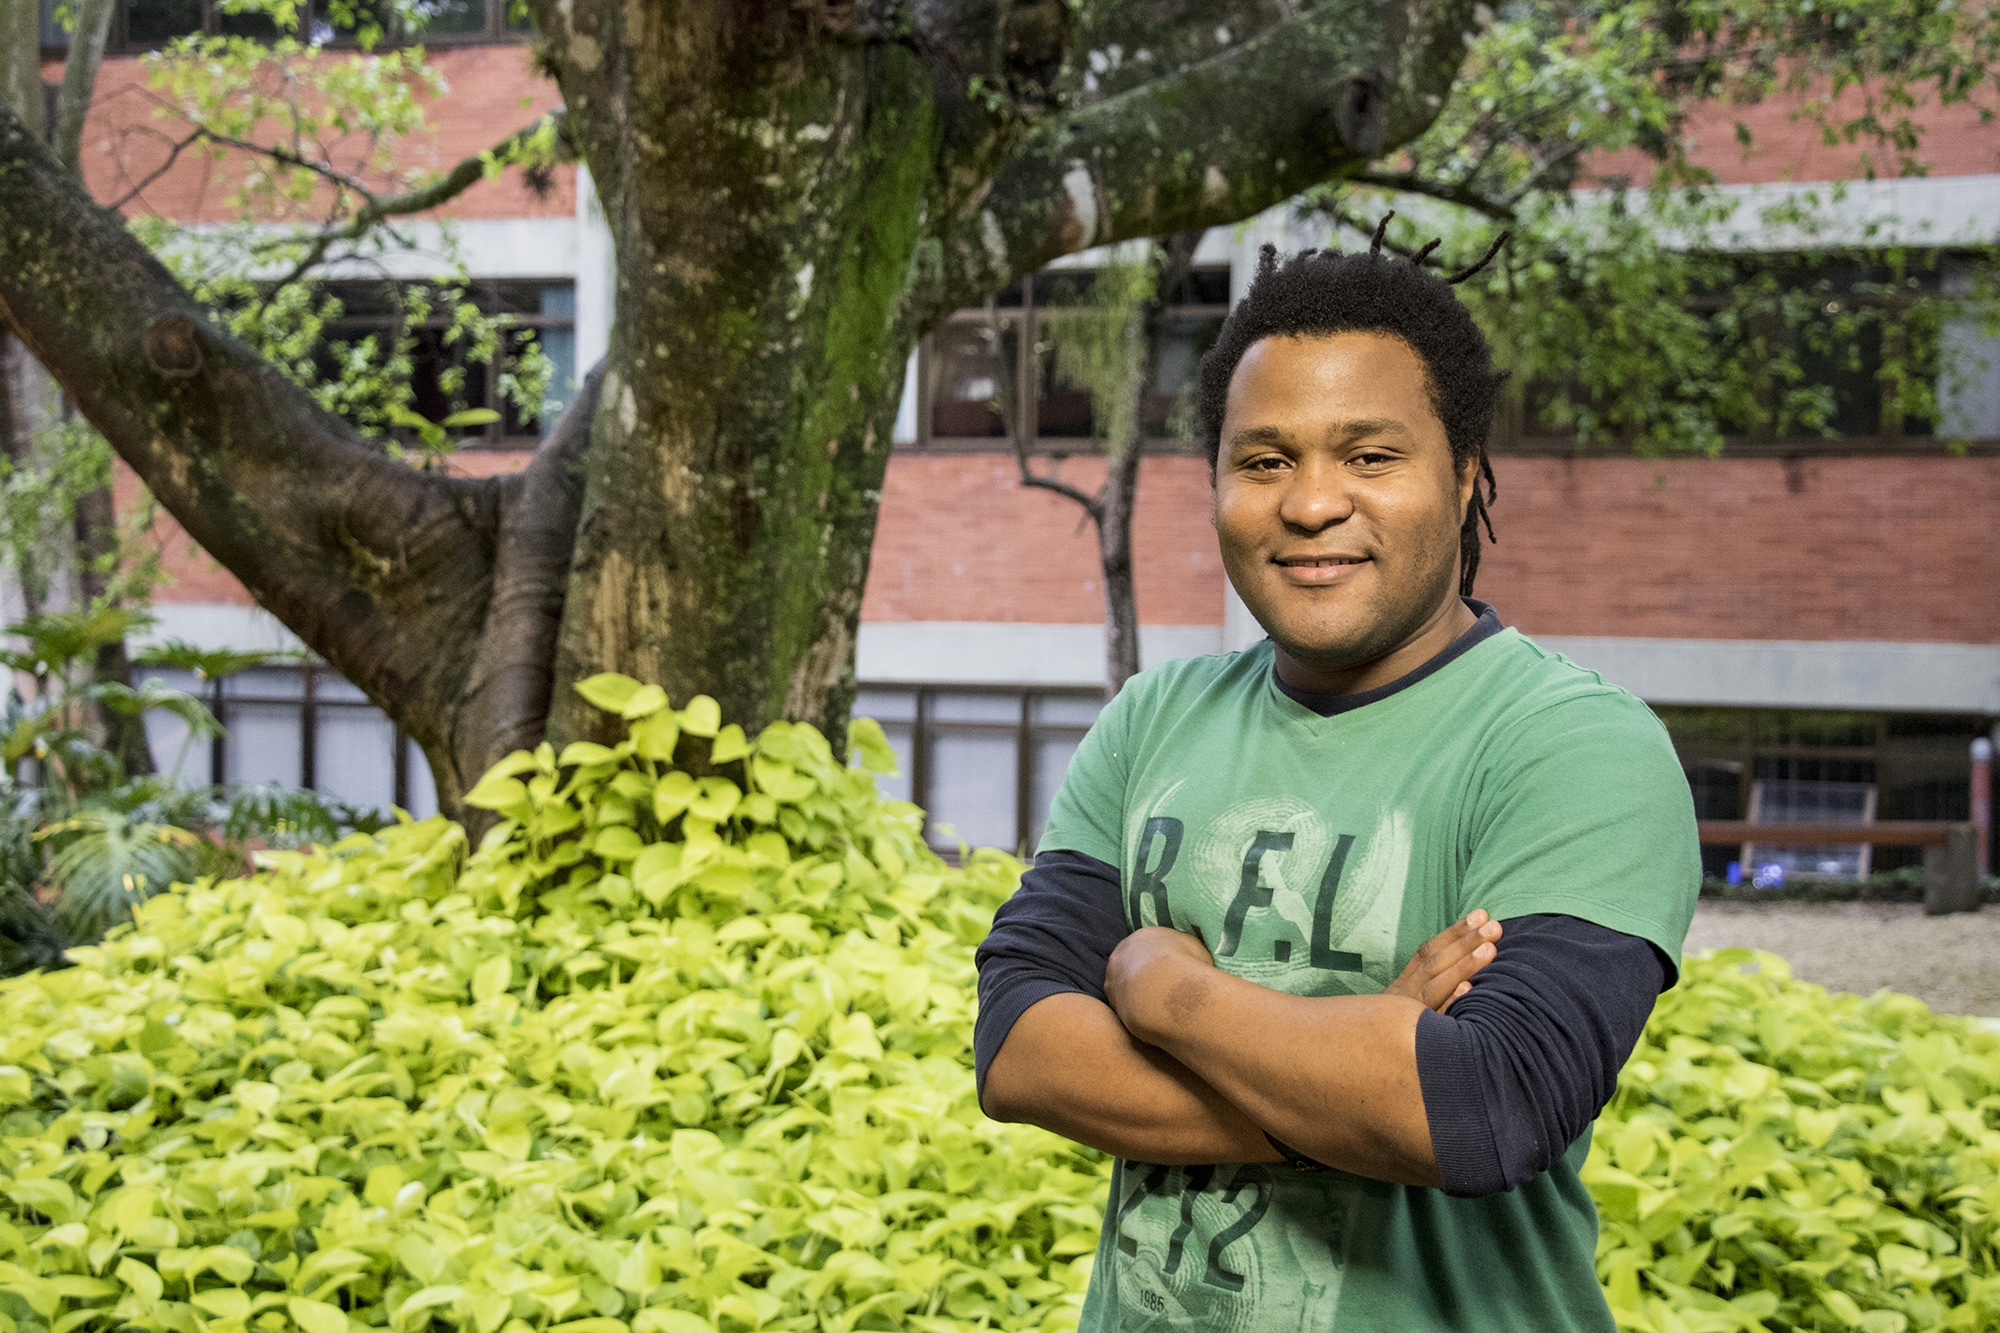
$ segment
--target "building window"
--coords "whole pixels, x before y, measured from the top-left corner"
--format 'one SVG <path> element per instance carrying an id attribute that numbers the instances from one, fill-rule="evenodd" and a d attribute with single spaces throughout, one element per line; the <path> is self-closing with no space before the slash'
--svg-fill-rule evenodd
<path id="1" fill-rule="evenodd" d="M 184 722 L 157 709 L 147 715 L 148 738 L 156 767 L 185 786 L 272 782 L 311 789 L 361 810 L 386 810 L 393 804 L 421 819 L 437 812 L 437 800 L 430 770 L 420 748 L 344 677 L 317 664 L 300 667 L 272 665 L 204 683 L 187 671 L 146 670 L 143 676 L 202 699 L 226 730 L 212 741 L 191 740 Z"/>
<path id="2" fill-rule="evenodd" d="M 1101 691 L 1081 690 L 864 686 L 856 698 L 853 713 L 877 719 L 900 760 L 900 775 L 879 779 L 884 795 L 914 802 L 928 812 L 926 838 L 941 851 L 955 851 L 960 842 L 1031 855 L 1072 756 L 1105 703 Z"/>
<path id="3" fill-rule="evenodd" d="M 1052 452 L 1087 452 L 1102 445 L 1087 389 L 1062 378 L 1057 353 L 1065 322 L 1078 318 L 1095 275 L 1090 269 L 1052 269 L 1014 283 L 982 307 L 959 310 L 921 343 L 918 356 L 917 448 L 968 449 L 1011 448 L 1008 421 L 1013 415 L 1037 449 Z M 1168 441 L 1201 355 L 1213 344 L 1229 307 L 1229 271 L 1225 266 L 1194 268 L 1178 290 L 1169 294 L 1157 377 L 1142 407 L 1145 434 L 1151 441 Z"/>
<path id="4" fill-rule="evenodd" d="M 400 7 L 385 0 L 357 0 L 338 6 L 323 0 L 308 0 L 298 5 L 298 35 L 314 45 L 350 45 L 356 41 L 358 29 L 368 25 L 353 21 L 356 14 L 373 14 L 384 44 L 419 42 L 427 46 L 518 40 L 531 35 L 532 25 L 517 0 L 418 0 L 408 10 L 423 17 L 421 22 L 406 22 Z M 282 31 L 270 15 L 263 13 L 229 14 L 220 0 L 117 0 L 108 45 L 116 53 L 156 50 L 178 37 L 200 34 L 245 36 L 262 40 L 276 39 Z M 52 51 L 67 49 L 69 35 L 55 18 L 56 0 L 41 0 L 43 48 Z"/>
<path id="5" fill-rule="evenodd" d="M 1970 813 L 1970 742 L 1988 733 L 1993 719 L 1971 716 L 1662 706 L 1655 710 L 1667 727 L 1692 788 L 1698 819 L 1710 820 L 1766 819 L 1775 822 L 1822 818 L 1834 823 L 1869 810 L 1879 820 L 1966 820 Z M 1922 864 L 1922 849 L 1875 847 L 1870 868 L 1879 872 Z M 1704 847 L 1704 872 L 1718 879 L 1737 852 L 1732 848 Z M 1818 866 L 1803 861 L 1793 868 L 1819 874 Z M 1830 873 L 1853 874 L 1858 865 Z"/>
<path id="6" fill-rule="evenodd" d="M 327 323 L 322 340 L 321 373 L 330 378 L 337 374 L 338 348 L 372 337 L 384 349 L 406 333 L 414 336 L 410 354 L 414 412 L 436 422 L 462 407 L 487 408 L 499 413 L 499 421 L 459 431 L 458 446 L 528 448 L 557 421 L 576 388 L 575 291 L 573 282 L 475 281 L 464 285 L 463 294 L 485 314 L 507 316 L 513 326 L 502 334 L 502 348 L 491 363 L 469 360 L 466 339 L 450 339 L 451 313 L 445 301 L 434 302 L 430 315 L 420 323 L 410 321 L 401 286 L 382 282 L 337 282 L 328 285 L 344 306 L 340 319 Z M 499 389 L 514 360 L 537 344 L 551 365 L 539 419 L 529 420 Z M 456 380 L 456 393 L 447 389 Z"/>

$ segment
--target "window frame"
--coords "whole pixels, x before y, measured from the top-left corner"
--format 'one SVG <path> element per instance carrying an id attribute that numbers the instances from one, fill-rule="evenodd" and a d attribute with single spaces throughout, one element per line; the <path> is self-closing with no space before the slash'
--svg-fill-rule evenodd
<path id="1" fill-rule="evenodd" d="M 909 719 L 891 718 L 882 725 L 909 728 L 910 742 L 904 775 L 909 783 L 909 800 L 925 812 L 924 839 L 938 854 L 955 859 L 959 844 L 938 840 L 932 808 L 932 746 L 938 732 L 1012 737 L 1014 741 L 1013 818 L 1017 846 L 1007 849 L 1028 858 L 1034 853 L 1027 839 L 1038 832 L 1035 805 L 1035 759 L 1037 742 L 1047 738 L 1081 740 L 1092 725 L 1036 719 L 1035 704 L 1042 700 L 1090 700 L 1102 706 L 1106 701 L 1101 688 L 1075 686 L 886 682 L 863 681 L 856 694 L 896 694 L 914 696 Z M 1009 721 L 941 721 L 935 715 L 935 703 L 940 697 L 1015 696 L 1015 716 Z"/>
<path id="2" fill-rule="evenodd" d="M 514 322 L 512 331 L 540 329 L 576 331 L 573 278 L 553 277 L 545 279 L 523 278 L 474 278 L 462 282 L 466 293 L 479 303 L 482 288 L 496 309 L 487 313 L 508 313 Z M 465 406 L 498 411 L 500 419 L 484 426 L 458 430 L 453 436 L 454 449 L 509 451 L 538 447 L 560 416 L 560 410 L 536 422 L 537 434 L 510 434 L 506 430 L 509 407 L 499 396 L 499 378 L 512 354 L 503 333 L 503 351 L 486 368 L 483 399 Z M 438 306 L 423 324 L 408 324 L 399 313 L 342 314 L 339 319 L 327 322 L 321 341 L 351 340 L 377 333 L 448 328 L 450 316 Z M 534 292 L 570 285 L 572 313 L 567 316 L 500 310 L 499 293 L 509 289 Z M 362 279 L 325 284 L 330 294 L 339 296 L 343 287 L 378 287 L 387 281 L 400 292 L 409 285 L 458 286 L 452 279 Z M 554 389 L 562 406 L 566 406 L 581 385 L 550 386 L 544 393 L 545 410 Z M 405 445 L 415 442 L 414 432 L 399 429 L 390 433 Z M 572 366 L 571 379 L 580 379 Z"/>
<path id="3" fill-rule="evenodd" d="M 477 32 L 455 33 L 423 31 L 414 34 L 403 31 L 400 24 L 392 21 L 376 49 L 416 45 L 442 47 L 526 43 L 536 36 L 531 28 L 509 28 L 507 18 L 510 0 L 479 0 L 484 5 L 483 24 Z M 132 55 L 160 49 L 157 44 L 133 41 L 129 34 L 129 11 L 135 0 L 117 0 L 106 45 L 107 55 Z M 220 0 L 200 0 L 201 34 L 218 35 L 223 15 Z M 324 9 L 324 0 L 302 0 L 300 33 L 307 34 Z M 359 49 L 359 43 L 350 37 L 337 35 L 322 43 L 309 43 L 333 49 Z M 44 56 L 59 56 L 68 49 L 67 35 L 60 45 L 43 44 Z M 54 0 L 42 0 L 41 10 L 51 13 Z M 45 37 L 51 32 L 45 21 L 43 31 Z"/>
<path id="4" fill-rule="evenodd" d="M 937 388 L 938 337 L 945 329 L 987 327 L 998 317 L 1017 319 L 1021 327 L 1015 340 L 1013 381 L 1016 419 L 1029 422 L 1031 453 L 1059 455 L 1097 453 L 1106 446 L 1101 437 L 1045 436 L 1040 433 L 1039 407 L 1042 396 L 1041 358 L 1044 326 L 1058 326 L 1066 318 L 1065 305 L 1036 300 L 1038 290 L 1049 284 L 1090 277 L 1096 269 L 1081 266 L 1046 268 L 1019 282 L 1019 303 L 1000 304 L 1014 287 L 988 298 L 982 305 L 956 309 L 920 340 L 917 350 L 915 440 L 897 447 L 937 453 L 1013 452 L 1014 445 L 1010 435 L 940 436 L 932 430 Z M 1188 301 L 1163 307 L 1162 320 L 1226 319 L 1231 305 Z M 1184 448 L 1174 438 L 1142 435 L 1141 450 L 1148 453 L 1178 453 Z M 1189 270 L 1190 285 L 1197 275 L 1231 274 L 1228 263 L 1203 263 Z"/>
<path id="5" fill-rule="evenodd" d="M 413 761 L 424 762 L 420 752 L 412 756 L 415 740 L 369 699 L 331 697 L 320 689 L 321 678 L 331 677 L 351 686 L 336 670 L 316 659 L 300 661 L 274 657 L 248 671 L 299 675 L 301 679 L 296 694 L 232 687 L 243 672 L 205 682 L 199 690 L 185 690 L 198 696 L 223 729 L 208 743 L 208 785 L 219 786 L 238 780 L 228 773 L 227 734 L 230 713 L 235 707 L 296 708 L 299 733 L 299 775 L 292 785 L 319 792 L 318 722 L 322 712 L 374 713 L 390 724 L 393 741 L 387 758 L 392 768 L 392 804 L 411 811 Z M 135 678 L 157 678 L 174 688 L 183 688 L 178 678 L 186 673 L 172 669 L 136 667 Z"/>

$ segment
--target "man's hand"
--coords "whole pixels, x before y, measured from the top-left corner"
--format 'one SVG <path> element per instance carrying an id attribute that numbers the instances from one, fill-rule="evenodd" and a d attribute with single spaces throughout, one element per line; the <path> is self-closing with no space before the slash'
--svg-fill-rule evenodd
<path id="1" fill-rule="evenodd" d="M 1421 946 L 1386 992 L 1412 998 L 1443 1014 L 1453 1001 L 1470 991 L 1470 978 L 1495 957 L 1497 942 L 1502 932 L 1501 923 L 1491 920 L 1483 909 L 1477 909 Z"/>

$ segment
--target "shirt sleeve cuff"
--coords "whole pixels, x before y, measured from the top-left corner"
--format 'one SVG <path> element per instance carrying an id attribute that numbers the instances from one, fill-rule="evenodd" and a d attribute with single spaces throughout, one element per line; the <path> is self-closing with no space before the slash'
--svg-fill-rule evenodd
<path id="1" fill-rule="evenodd" d="M 1457 1197 L 1482 1197 L 1508 1188 L 1482 1093 L 1474 1034 L 1467 1026 L 1427 1008 L 1419 1014 L 1415 1038 L 1415 1057 L 1435 1162 L 1445 1193 Z"/>

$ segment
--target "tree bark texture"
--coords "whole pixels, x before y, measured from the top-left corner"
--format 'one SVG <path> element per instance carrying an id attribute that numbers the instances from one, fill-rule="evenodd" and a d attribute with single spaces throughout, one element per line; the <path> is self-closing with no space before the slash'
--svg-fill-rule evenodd
<path id="1" fill-rule="evenodd" d="M 1473 0 L 1098 6 L 1082 12 L 1061 0 L 913 0 L 801 5 L 788 0 L 532 0 L 531 8 L 616 242 L 617 312 L 603 375 L 525 474 L 504 481 L 458 482 L 388 460 L 217 330 L 111 217 L 89 202 L 17 120 L 0 117 L 0 312 L 176 517 L 272 611 L 421 740 L 449 806 L 489 758 L 541 735 L 599 737 L 607 727 L 570 686 L 607 669 L 662 683 L 677 702 L 707 692 L 747 728 L 788 716 L 839 734 L 854 690 L 854 639 L 906 357 L 931 323 L 1062 254 L 1108 242 L 1235 221 L 1371 159 L 1433 118 L 1462 56 Z M 1151 15 L 1162 31 L 1146 79 L 1121 66 L 1091 91 L 1081 75 L 1117 27 Z"/>

